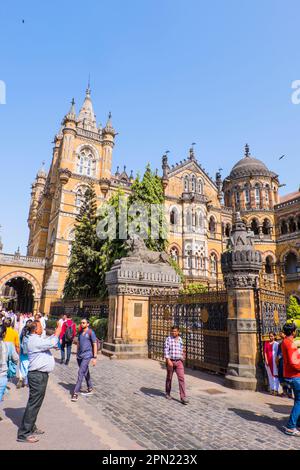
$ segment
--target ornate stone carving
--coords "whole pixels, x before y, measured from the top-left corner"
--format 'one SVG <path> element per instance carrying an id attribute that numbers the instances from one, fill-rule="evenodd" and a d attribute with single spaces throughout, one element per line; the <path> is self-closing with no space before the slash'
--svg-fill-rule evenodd
<path id="1" fill-rule="evenodd" d="M 63 185 L 67 183 L 72 174 L 70 170 L 66 168 L 62 168 L 60 169 L 59 170 L 59 176 L 61 184 Z"/>
<path id="2" fill-rule="evenodd" d="M 233 333 L 256 333 L 257 331 L 257 323 L 255 319 L 228 319 L 228 332 Z"/>
<path id="3" fill-rule="evenodd" d="M 241 221 L 240 213 L 236 213 L 236 218 L 228 244 L 227 251 L 222 254 L 221 261 L 225 284 L 227 288 L 253 288 L 258 286 L 258 281 L 259 273 L 262 267 L 262 256 L 260 251 L 255 250 L 254 243 L 254 233 L 247 231 L 246 226 L 242 220 Z"/>
<path id="4" fill-rule="evenodd" d="M 169 257 L 166 252 L 156 252 L 152 251 L 147 248 L 143 239 L 138 235 L 134 235 L 126 241 L 125 244 L 127 251 L 128 260 L 133 259 L 133 261 L 137 261 L 145 263 L 155 264 L 162 263 L 166 264 L 170 264 Z"/>

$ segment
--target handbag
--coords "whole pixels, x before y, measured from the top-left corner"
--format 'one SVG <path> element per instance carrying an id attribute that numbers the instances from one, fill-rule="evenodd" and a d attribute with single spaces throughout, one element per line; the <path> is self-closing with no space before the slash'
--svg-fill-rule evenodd
<path id="1" fill-rule="evenodd" d="M 12 359 L 13 347 L 12 343 L 6 343 L 9 344 L 8 349 L 8 355 L 7 368 L 8 366 L 7 373 L 7 377 L 10 378 L 15 377 L 17 372 L 17 366 L 13 361 Z"/>

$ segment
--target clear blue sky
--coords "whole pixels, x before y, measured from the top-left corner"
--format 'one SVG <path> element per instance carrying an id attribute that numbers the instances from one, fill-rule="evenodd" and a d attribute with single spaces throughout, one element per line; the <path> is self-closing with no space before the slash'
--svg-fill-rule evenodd
<path id="1" fill-rule="evenodd" d="M 291 82 L 300 78 L 300 57 L 299 36 L 300 0 L 146 0 L 34 1 L 12 1 L 2 0 L 0 12 L 0 77 L 7 85 L 7 105 L 0 105 L 0 156 L 1 160 L 0 217 L 5 252 L 12 252 L 20 245 L 22 252 L 26 252 L 28 232 L 26 222 L 30 197 L 30 186 L 43 159 L 48 169 L 51 159 L 53 138 L 73 96 L 78 110 L 83 100 L 89 72 L 91 76 L 92 97 L 98 122 L 105 122 L 108 111 L 112 111 L 114 127 L 119 131 L 114 152 L 114 168 L 126 164 L 128 170 L 142 171 L 148 161 L 160 169 L 162 153 L 169 148 L 170 163 L 186 158 L 191 143 L 195 141 L 198 159 L 212 176 L 221 165 L 224 177 L 243 154 L 243 145 L 248 142 L 253 155 L 263 160 L 270 168 L 278 173 L 287 193 L 299 188 L 300 106 L 291 103 Z M 286 158 L 279 161 L 281 154 L 286 154 Z"/>

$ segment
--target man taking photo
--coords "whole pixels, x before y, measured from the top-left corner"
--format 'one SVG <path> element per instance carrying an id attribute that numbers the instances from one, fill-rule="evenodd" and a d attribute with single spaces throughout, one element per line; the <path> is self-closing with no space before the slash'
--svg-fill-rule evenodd
<path id="1" fill-rule="evenodd" d="M 29 327 L 29 337 L 26 344 L 29 361 L 28 377 L 29 393 L 29 397 L 21 425 L 18 431 L 18 436 L 17 440 L 21 442 L 34 443 L 38 441 L 37 435 L 45 433 L 36 427 L 36 423 L 37 417 L 45 396 L 48 381 L 49 373 L 54 370 L 55 363 L 54 358 L 49 350 L 57 346 L 59 336 L 61 331 L 61 327 L 56 328 L 54 335 L 48 338 L 44 338 L 40 336 L 42 332 L 39 329 L 39 322 L 33 321 Z"/>

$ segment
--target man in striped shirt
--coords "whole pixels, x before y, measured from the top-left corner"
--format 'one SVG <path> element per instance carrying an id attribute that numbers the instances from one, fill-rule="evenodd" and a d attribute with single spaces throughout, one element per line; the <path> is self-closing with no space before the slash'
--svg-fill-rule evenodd
<path id="1" fill-rule="evenodd" d="M 166 338 L 165 345 L 165 356 L 167 369 L 166 388 L 166 398 L 171 400 L 171 391 L 172 379 L 174 371 L 176 372 L 179 384 L 180 397 L 181 401 L 184 405 L 188 404 L 188 400 L 186 398 L 185 386 L 184 369 L 183 362 L 184 358 L 183 347 L 183 343 L 182 339 L 179 335 L 179 329 L 177 326 L 173 326 L 171 330 L 171 335 Z"/>

